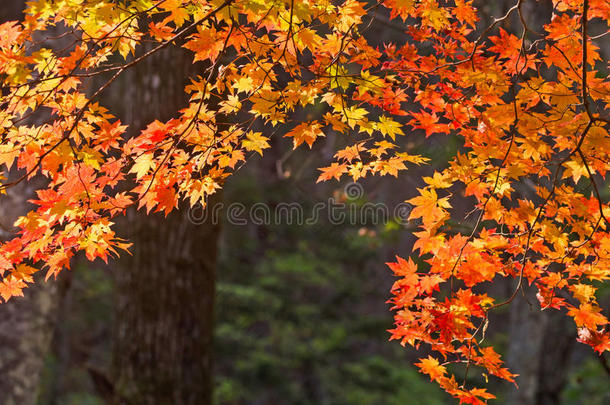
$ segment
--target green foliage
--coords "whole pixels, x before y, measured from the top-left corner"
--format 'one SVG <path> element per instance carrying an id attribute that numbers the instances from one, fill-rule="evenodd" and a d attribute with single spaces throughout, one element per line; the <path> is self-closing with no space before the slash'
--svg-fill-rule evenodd
<path id="1" fill-rule="evenodd" d="M 577 405 L 581 404 L 594 405 L 602 405 L 610 403 L 610 391 L 608 388 L 608 375 L 603 368 L 600 362 L 596 359 L 589 359 L 570 375 L 566 387 L 562 393 L 562 399 L 561 403 L 565 405 Z"/>
<path id="2" fill-rule="evenodd" d="M 407 354 L 398 345 L 387 342 L 392 320 L 384 303 L 384 293 L 393 281 L 383 269 L 372 265 L 381 261 L 372 238 L 358 234 L 358 225 L 332 226 L 322 219 L 313 225 L 226 226 L 224 239 L 232 242 L 225 247 L 218 273 L 217 327 L 215 340 L 217 347 L 216 404 L 327 404 L 331 405 L 386 404 L 441 404 L 446 395 L 429 384 L 408 362 Z M 275 188 L 276 184 L 257 184 L 254 178 L 240 179 L 238 175 L 226 188 L 229 201 L 255 198 L 247 191 L 254 188 L 267 198 L 266 202 L 295 200 L 295 196 L 286 194 L 287 187 Z M 381 235 L 392 233 L 386 229 Z"/>
<path id="3" fill-rule="evenodd" d="M 114 286 L 109 269 L 97 268 L 81 262 L 69 273 L 60 275 L 59 311 L 52 346 L 45 360 L 45 366 L 42 372 L 37 405 L 104 405 L 104 401 L 94 387 L 89 370 L 105 373 L 110 369 L 112 337 L 112 327 L 114 319 Z"/>

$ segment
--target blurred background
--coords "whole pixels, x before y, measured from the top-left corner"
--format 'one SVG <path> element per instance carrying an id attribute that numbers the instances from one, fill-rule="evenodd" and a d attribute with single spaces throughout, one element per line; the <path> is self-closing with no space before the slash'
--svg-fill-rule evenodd
<path id="1" fill-rule="evenodd" d="M 292 142 L 277 135 L 265 157 L 254 156 L 225 183 L 223 191 L 207 207 L 217 207 L 217 221 L 187 207 L 169 217 L 131 212 L 119 224 L 119 234 L 134 242 L 133 254 L 106 265 L 77 258 L 71 271 L 65 271 L 56 279 L 29 289 L 25 296 L 0 305 L 0 405 L 202 404 L 235 405 L 362 405 L 375 404 L 430 405 L 455 403 L 410 364 L 426 354 L 387 340 L 393 321 L 387 302 L 394 278 L 384 263 L 409 254 L 416 223 L 405 220 L 407 212 L 394 210 L 401 202 L 414 196 L 424 177 L 455 154 L 461 145 L 448 137 L 434 136 L 426 139 L 417 130 L 402 138 L 405 150 L 431 158 L 432 166 L 409 170 L 399 178 L 370 178 L 356 185 L 333 182 L 316 185 L 317 167 L 326 166 L 343 141 L 331 132 L 311 150 L 292 150 Z M 575 327 L 559 313 L 539 312 L 533 290 L 524 297 L 492 313 L 487 338 L 520 377 L 520 390 L 490 378 L 490 391 L 497 393 L 501 404 L 610 404 L 608 366 L 589 349 L 576 343 Z M 198 73 L 188 54 L 174 48 L 143 62 L 106 92 L 103 102 L 136 132 L 153 119 L 166 120 L 184 104 L 182 90 L 187 76 Z M 0 199 L 1 237 L 10 238 L 10 224 L 26 210 L 31 189 L 14 189 Z M 401 28 L 381 13 L 367 35 L 380 43 L 401 42 Z M 299 221 L 276 215 L 278 205 L 297 203 L 307 220 L 323 204 L 316 221 Z M 548 1 L 528 1 L 530 23 L 540 25 L 550 17 Z M 22 0 L 1 0 L 0 21 L 20 18 L 24 5 Z M 484 19 L 504 14 L 513 1 L 478 2 Z M 391 215 L 383 220 L 362 208 L 371 203 L 383 203 Z M 513 286 L 500 280 L 489 287 L 496 298 L 510 295 Z M 335 220 L 328 215 L 329 200 L 346 205 L 338 210 L 349 220 Z M 270 216 L 266 221 L 251 217 L 254 207 L 267 207 Z M 599 301 L 608 308 L 610 290 L 605 289 Z M 303 118 L 313 118 L 322 111 L 299 111 Z M 230 206 L 245 207 L 240 213 L 227 211 Z M 467 199 L 455 211 L 468 211 Z"/>

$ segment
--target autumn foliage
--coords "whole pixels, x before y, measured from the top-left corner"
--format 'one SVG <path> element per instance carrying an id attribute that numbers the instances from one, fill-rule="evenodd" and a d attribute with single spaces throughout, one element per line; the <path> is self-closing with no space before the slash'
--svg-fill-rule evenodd
<path id="1" fill-rule="evenodd" d="M 243 160 L 270 147 L 269 138 L 277 133 L 293 139 L 294 147 L 311 146 L 331 131 L 342 135 L 350 145 L 336 152 L 334 161 L 320 169 L 319 181 L 398 174 L 410 166 L 427 164 L 427 159 L 405 149 L 400 140 L 418 129 L 428 136 L 441 134 L 459 139 L 459 151 L 408 201 L 413 207 L 410 219 L 421 224 L 411 257 L 388 264 L 398 278 L 392 290 L 395 321 L 392 338 L 416 347 L 426 347 L 431 354 L 416 363 L 419 369 L 462 403 L 480 404 L 494 396 L 483 388 L 465 386 L 466 375 L 476 369 L 511 382 L 516 380 L 492 347 L 484 344 L 489 312 L 514 300 L 525 283 L 536 286 L 541 310 L 560 310 L 573 318 L 580 340 L 600 353 L 610 349 L 610 332 L 595 295 L 598 286 L 610 277 L 610 206 L 602 199 L 610 164 L 609 109 L 610 83 L 599 70 L 606 68 L 594 40 L 608 32 L 588 33 L 592 22 L 608 31 L 610 4 L 605 0 L 553 0 L 553 14 L 540 31 L 529 26 L 520 0 L 503 16 L 498 16 L 488 25 L 483 24 L 471 0 L 391 0 L 377 2 L 314 0 L 60 0 L 30 0 L 25 21 L 0 24 L 0 76 L 2 83 L 0 122 L 0 163 L 5 169 L 19 168 L 18 178 L 2 183 L 2 191 L 38 176 L 47 179 L 36 192 L 35 208 L 15 223 L 20 232 L 0 247 L 0 294 L 4 300 L 20 295 L 39 269 L 52 277 L 68 267 L 75 253 L 83 251 L 90 260 L 109 258 L 130 246 L 113 231 L 113 219 L 131 206 L 168 215 L 183 199 L 192 205 L 206 201 Z M 136 136 L 97 100 L 100 94 L 132 66 L 171 45 L 190 50 L 202 71 L 184 88 L 191 102 L 167 122 L 153 121 Z M 366 34 L 388 11 L 391 20 L 404 29 L 402 42 L 379 46 Z M 492 297 L 480 291 L 499 278 L 514 279 L 514 291 L 509 297 Z M 467 198 L 472 204 L 467 230 L 455 225 L 452 201 Z M 294 122 L 294 113 L 314 106 L 324 112 L 306 122 Z M 509 19 L 519 21 L 519 29 L 511 33 Z"/>

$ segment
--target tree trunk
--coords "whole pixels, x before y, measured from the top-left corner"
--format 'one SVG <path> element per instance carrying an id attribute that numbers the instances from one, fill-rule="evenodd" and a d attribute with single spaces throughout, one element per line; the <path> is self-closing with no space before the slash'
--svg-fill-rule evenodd
<path id="1" fill-rule="evenodd" d="M 9 302 L 0 304 L 0 405 L 30 405 L 36 402 L 40 377 L 50 345 L 56 321 L 58 297 L 58 284 L 52 281 L 43 282 L 44 274 L 37 274 L 35 283 L 25 290 L 24 297 L 13 297 Z M 27 200 L 34 196 L 32 185 L 24 183 L 8 190 L 6 195 L 0 199 L 0 240 L 8 240 L 14 236 L 13 222 L 20 216 L 27 212 L 28 206 Z M 15 179 L 22 173 L 12 173 L 7 177 Z"/>
<path id="2" fill-rule="evenodd" d="M 564 313 L 554 310 L 549 310 L 546 315 L 548 319 L 547 322 L 542 343 L 543 347 L 543 354 L 540 359 L 541 364 L 539 374 L 539 383 L 537 393 L 537 405 L 559 405 L 561 402 L 561 394 L 566 382 L 569 369 L 569 363 L 576 344 L 577 344 L 575 327 L 573 321 Z"/>
<path id="3" fill-rule="evenodd" d="M 53 316 L 56 306 L 56 284 L 52 282 L 44 283 L 39 282 L 27 289 L 25 298 L 12 298 L 9 302 L 0 305 L 0 404 L 5 405 L 33 405 L 36 401 L 41 372 L 49 349 L 54 327 Z"/>
<path id="4" fill-rule="evenodd" d="M 45 283 L 37 277 L 37 282 L 25 291 L 25 297 L 13 297 L 9 302 L 0 304 L 0 405 L 33 405 L 36 401 L 41 372 L 44 366 L 45 358 L 49 350 L 54 328 L 57 299 L 57 283 L 51 282 Z M 28 194 L 26 190 L 14 189 L 9 192 L 9 196 L 4 196 L 0 203 L 0 215 L 3 224 L 13 222 L 19 215 L 24 214 L 23 209 Z M 0 235 L 3 240 L 9 238 L 12 233 L 3 230 Z"/>
<path id="5" fill-rule="evenodd" d="M 30 405 L 35 403 L 37 395 L 40 377 L 53 333 L 57 286 L 52 282 L 46 283 L 39 281 L 26 290 L 24 298 L 12 298 L 8 303 L 0 304 L 0 405 Z M 8 240 L 14 235 L 13 222 L 21 215 L 25 214 L 28 208 L 27 200 L 33 197 L 32 185 L 22 184 L 7 191 L 7 194 L 0 199 L 0 240 Z M 24 6 L 24 0 L 4 0 L 0 9 L 0 22 L 21 19 Z M 16 178 L 17 173 L 5 174 L 11 178 Z"/>
<path id="6" fill-rule="evenodd" d="M 536 297 L 529 293 L 526 298 L 520 292 L 510 304 L 509 331 L 509 340 L 507 358 L 507 364 L 513 373 L 520 374 L 517 378 L 518 389 L 512 385 L 505 405 L 536 405 L 537 392 L 540 384 L 539 377 L 541 373 L 541 358 L 544 346 L 544 333 L 548 320 L 547 311 L 541 312 Z"/>
<path id="7" fill-rule="evenodd" d="M 217 236 L 218 230 L 212 225 L 192 225 L 183 211 L 164 218 L 160 216 L 144 217 L 138 213 L 131 213 L 129 219 L 129 237 L 134 244 L 132 256 L 122 261 L 119 270 L 118 332 L 115 350 L 115 361 L 118 379 L 117 392 L 124 402 L 141 405 L 150 404 L 211 404 L 212 338 L 214 287 Z"/>
<path id="8" fill-rule="evenodd" d="M 574 347 L 576 337 L 573 324 L 565 314 L 552 309 L 541 310 L 534 294 L 532 290 L 527 294 L 527 299 L 520 293 L 511 304 L 510 313 L 509 342 L 507 358 L 507 363 L 513 372 L 519 374 L 517 378 L 518 390 L 513 385 L 508 394 L 506 405 L 559 405 L 561 392 L 566 382 L 566 378 L 569 366 L 570 355 Z"/>
<path id="9" fill-rule="evenodd" d="M 210 222 L 196 225 L 189 221 L 187 210 L 183 206 L 181 211 L 171 213 L 166 219 L 160 214 L 148 216 L 141 212 L 129 212 L 120 233 L 133 242 L 132 255 L 121 258 L 117 273 L 118 300 L 117 327 L 114 353 L 116 402 L 124 404 L 186 405 L 191 404 L 204 405 L 212 403 L 212 349 L 213 305 L 215 290 L 215 271 L 219 226 Z M 185 105 L 184 86 L 192 65 L 192 56 L 176 49 L 168 49 L 138 65 L 128 78 L 121 103 L 129 102 L 133 106 L 127 112 L 127 123 L 137 132 L 153 119 L 166 120 Z"/>

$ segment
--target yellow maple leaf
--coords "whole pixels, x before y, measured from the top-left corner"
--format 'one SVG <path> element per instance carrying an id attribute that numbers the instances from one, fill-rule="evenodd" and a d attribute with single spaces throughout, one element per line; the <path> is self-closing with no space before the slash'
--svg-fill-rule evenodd
<path id="1" fill-rule="evenodd" d="M 148 153 L 140 156 L 136 159 L 135 163 L 132 167 L 129 172 L 131 173 L 135 173 L 138 180 L 148 173 L 153 164 L 153 155 Z"/>
<path id="2" fill-rule="evenodd" d="M 251 131 L 246 134 L 246 139 L 242 141 L 242 145 L 246 150 L 251 151 L 256 151 L 262 156 L 263 153 L 262 150 L 270 147 L 268 142 L 269 138 L 263 136 L 261 132 L 253 132 Z"/>
<path id="3" fill-rule="evenodd" d="M 251 93 L 255 88 L 253 80 L 251 77 L 249 77 L 241 76 L 235 83 L 233 87 L 239 91 L 237 92 L 240 92 Z"/>
<path id="4" fill-rule="evenodd" d="M 220 107 L 220 112 L 227 114 L 237 112 L 241 108 L 242 104 L 239 100 L 239 97 L 236 95 L 229 95 L 226 100 L 220 102 L 221 108 Z"/>
<path id="5" fill-rule="evenodd" d="M 379 117 L 379 122 L 374 126 L 385 136 L 389 136 L 393 140 L 395 140 L 396 135 L 404 135 L 404 134 L 401 128 L 401 124 L 383 115 Z"/>

